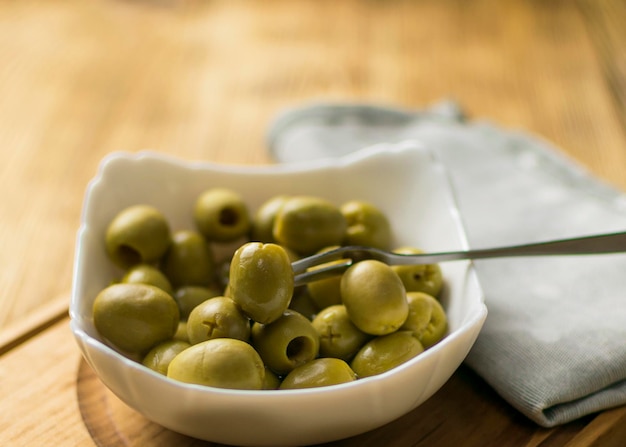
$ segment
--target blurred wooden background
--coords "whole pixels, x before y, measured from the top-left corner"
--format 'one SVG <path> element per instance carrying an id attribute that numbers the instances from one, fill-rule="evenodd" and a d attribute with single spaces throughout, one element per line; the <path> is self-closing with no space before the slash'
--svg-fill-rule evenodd
<path id="1" fill-rule="evenodd" d="M 269 124 L 281 110 L 314 101 L 359 101 L 421 109 L 445 98 L 457 100 L 472 118 L 490 120 L 502 126 L 530 131 L 548 140 L 608 183 L 626 191 L 626 2 L 619 0 L 478 1 L 452 0 L 349 0 L 261 1 L 239 0 L 92 0 L 16 1 L 0 0 L 0 329 L 11 325 L 55 297 L 68 294 L 71 285 L 74 244 L 84 190 L 102 157 L 111 151 L 152 149 L 186 158 L 232 163 L 258 164 L 270 162 L 264 139 Z"/>

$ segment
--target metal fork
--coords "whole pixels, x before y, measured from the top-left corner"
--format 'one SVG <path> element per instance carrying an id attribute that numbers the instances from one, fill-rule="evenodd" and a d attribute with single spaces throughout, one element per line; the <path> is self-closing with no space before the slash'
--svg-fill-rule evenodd
<path id="1" fill-rule="evenodd" d="M 370 247 L 356 246 L 348 246 L 335 249 L 301 259 L 292 263 L 292 267 L 295 275 L 295 285 L 303 285 L 309 282 L 339 275 L 355 263 L 365 260 L 372 259 L 381 261 L 389 265 L 408 265 L 433 264 L 447 261 L 528 256 L 605 254 L 612 253 L 626 252 L 626 232 L 617 232 L 541 242 L 510 246 L 482 249 L 436 253 L 412 254 L 398 254 Z"/>

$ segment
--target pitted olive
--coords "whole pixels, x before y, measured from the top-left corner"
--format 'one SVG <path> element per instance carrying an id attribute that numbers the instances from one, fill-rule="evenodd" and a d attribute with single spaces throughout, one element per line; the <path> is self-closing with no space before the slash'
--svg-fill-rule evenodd
<path id="1" fill-rule="evenodd" d="M 147 264 L 137 264 L 129 269 L 121 279 L 121 283 L 140 283 L 153 285 L 160 288 L 171 295 L 174 293 L 170 282 L 166 275 L 153 265 Z"/>
<path id="2" fill-rule="evenodd" d="M 368 246 L 386 250 L 390 248 L 392 237 L 391 226 L 385 214 L 378 208 L 371 203 L 360 200 L 352 200 L 342 205 L 340 209 L 347 222 L 347 230 L 346 234 L 345 245 L 351 245 Z"/>
<path id="3" fill-rule="evenodd" d="M 171 245 L 164 257 L 162 263 L 162 270 L 169 279 L 174 287 L 177 288 L 190 285 L 207 287 L 213 283 L 215 279 L 215 262 L 213 253 L 211 247 L 202 235 L 196 231 L 188 230 L 182 230 L 174 233 Z"/>
<path id="4" fill-rule="evenodd" d="M 140 204 L 127 207 L 117 214 L 109 224 L 106 231 L 105 240 L 107 253 L 110 259 L 118 266 L 125 269 L 140 263 L 152 263 L 158 261 L 164 254 L 170 245 L 170 228 L 165 216 L 153 206 Z"/>
<path id="5" fill-rule="evenodd" d="M 408 306 L 405 288 L 397 274 L 388 265 L 376 260 L 365 260 L 352 265 L 343 275 L 341 281 L 341 291 L 342 301 L 352 322 L 363 332 L 374 335 L 384 335 L 396 331 L 405 321 L 408 315 Z"/>
<path id="6" fill-rule="evenodd" d="M 409 315 L 401 330 L 411 330 L 415 337 L 421 342 L 425 349 L 429 348 L 440 341 L 444 336 L 447 330 L 447 317 L 441 304 L 437 299 L 432 296 L 422 292 L 407 292 L 407 299 L 409 306 Z"/>
<path id="7" fill-rule="evenodd" d="M 396 332 L 382 336 L 376 337 L 368 342 L 361 348 L 352 361 L 350 365 L 359 378 L 367 377 L 383 373 L 392 369 L 402 364 L 423 352 L 424 349 L 420 342 L 414 337 L 411 331 L 405 331 L 401 330 Z"/>
<path id="8" fill-rule="evenodd" d="M 278 243 L 287 247 L 302 255 L 312 254 L 325 247 L 342 244 L 346 233 L 347 223 L 345 218 L 337 206 L 328 201 L 321 198 L 309 196 L 295 196 L 287 199 L 280 209 L 276 216 L 273 231 L 274 238 Z"/>
<path id="9" fill-rule="evenodd" d="M 173 339 L 158 344 L 147 353 L 142 362 L 143 365 L 163 375 L 167 375 L 167 370 L 172 359 L 181 352 L 191 346 L 188 342 Z"/>
<path id="10" fill-rule="evenodd" d="M 252 327 L 251 336 L 252 344 L 259 353 L 265 364 L 276 373 L 280 375 L 285 374 L 297 367 L 317 357 L 319 350 L 319 337 L 315 329 L 307 318 L 288 308 L 280 318 L 268 324 L 254 323 Z"/>
<path id="11" fill-rule="evenodd" d="M 438 264 L 424 264 L 420 265 L 397 265 L 392 267 L 401 279 L 407 291 L 424 292 L 437 298 L 443 286 L 443 278 L 441 269 Z M 419 254 L 424 251 L 411 247 L 402 247 L 392 251 L 399 254 Z"/>
<path id="12" fill-rule="evenodd" d="M 269 323 L 279 318 L 288 307 L 294 290 L 294 276 L 290 260 L 285 250 L 280 245 L 269 243 L 251 242 L 243 245 L 235 253 L 230 265 L 230 279 L 228 289 L 228 294 L 247 316 L 253 320 L 262 323 Z"/>
<path id="13" fill-rule="evenodd" d="M 167 374 L 169 378 L 183 382 L 222 388 L 235 389 L 259 390 L 263 388 L 265 369 L 262 360 L 252 346 L 240 340 L 225 338 L 216 338 L 193 345 L 180 353 L 170 362 Z"/>
<path id="14" fill-rule="evenodd" d="M 304 364 L 291 371 L 283 380 L 280 386 L 281 390 L 290 389 L 312 388 L 335 385 L 354 381 L 358 378 L 355 373 L 345 361 L 335 358 L 318 358 Z"/>
<path id="15" fill-rule="evenodd" d="M 196 344 L 209 339 L 218 338 L 234 338 L 244 341 L 248 341 L 250 333 L 250 322 L 231 298 L 219 296 L 211 298 L 198 305 L 190 313 L 187 323 L 187 333 L 191 344 Z"/>
<path id="16" fill-rule="evenodd" d="M 100 335 L 124 352 L 144 354 L 158 343 L 172 338 L 177 330 L 179 321 L 179 311 L 174 299 L 160 288 L 146 284 L 118 283 L 107 287 L 98 294 L 93 303 L 93 312 L 94 324 Z"/>
<path id="17" fill-rule="evenodd" d="M 233 190 L 226 188 L 213 188 L 206 191 L 199 196 L 196 202 L 194 210 L 194 219 L 197 227 L 202 234 L 210 241 L 226 242 L 233 241 L 245 236 L 249 233 L 251 226 L 251 221 L 247 207 L 243 199 L 239 193 Z"/>
<path id="18" fill-rule="evenodd" d="M 321 310 L 312 321 L 312 325 L 318 332 L 320 339 L 320 355 L 324 357 L 335 357 L 347 361 L 349 361 L 354 355 L 371 337 L 356 327 L 351 320 L 344 305 L 334 305 Z"/>

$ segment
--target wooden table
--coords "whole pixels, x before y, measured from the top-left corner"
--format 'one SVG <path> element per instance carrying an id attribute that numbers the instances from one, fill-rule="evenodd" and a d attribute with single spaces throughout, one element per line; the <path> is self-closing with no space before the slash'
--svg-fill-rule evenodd
<path id="1" fill-rule="evenodd" d="M 0 378 L 0 445 L 203 445 L 149 423 L 106 391 L 83 361 L 69 331 L 67 314 L 75 238 L 85 187 L 103 156 L 112 151 L 150 149 L 186 158 L 249 164 L 271 163 L 264 140 L 268 125 L 281 110 L 311 101 L 361 101 L 421 109 L 445 97 L 457 100 L 472 118 L 486 118 L 502 126 L 530 131 L 554 143 L 557 148 L 615 187 L 626 191 L 626 3 L 620 0 L 536 1 L 295 1 L 106 0 L 0 1 L 0 12 Z M 462 366 L 443 389 L 416 411 L 381 429 L 333 445 L 350 446 L 460 445 L 587 446 L 619 445 L 626 436 L 626 408 L 617 408 L 553 429 L 540 428 L 515 411 L 469 370 Z"/>

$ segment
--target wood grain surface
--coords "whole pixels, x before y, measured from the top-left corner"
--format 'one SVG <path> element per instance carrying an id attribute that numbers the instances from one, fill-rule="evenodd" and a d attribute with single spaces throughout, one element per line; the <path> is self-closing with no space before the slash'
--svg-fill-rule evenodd
<path id="1" fill-rule="evenodd" d="M 58 445 L 115 447 L 192 446 L 218 446 L 218 444 L 201 441 L 169 431 L 149 421 L 123 403 L 105 388 L 79 354 L 68 327 L 68 319 L 63 319 L 46 328 L 37 336 L 14 347 L 0 358 L 2 377 L 0 384 L 0 445 L 15 446 Z M 542 428 L 529 421 L 500 398 L 479 378 L 465 367 L 461 367 L 442 389 L 416 410 L 397 420 L 378 429 L 355 437 L 326 444 L 330 447 L 429 446 L 499 447 L 503 446 L 536 447 L 621 447 L 626 436 L 626 407 L 616 408 L 554 428 Z M 49 306 L 51 316 L 56 314 L 55 306 Z"/>
<path id="2" fill-rule="evenodd" d="M 283 109 L 320 101 L 354 101 L 421 109 L 443 99 L 457 100 L 470 119 L 489 120 L 506 128 L 523 130 L 542 137 L 604 181 L 626 192 L 626 3 L 622 0 L 412 0 L 264 0 L 54 0 L 0 1 L 0 315 L 0 445 L 140 445 L 141 433 L 120 428 L 122 442 L 93 440 L 75 394 L 83 379 L 96 395 L 107 396 L 88 375 L 70 335 L 65 314 L 71 285 L 74 248 L 84 191 L 103 157 L 113 151 L 153 150 L 189 159 L 242 164 L 271 164 L 265 139 L 269 124 Z M 533 445 L 604 445 L 624 437 L 625 411 L 619 408 L 553 431 L 542 431 L 523 420 L 468 371 L 461 370 L 431 404 L 384 429 L 337 445 L 376 445 L 398 428 L 404 433 L 388 445 L 429 445 L 428 434 L 417 436 L 406 427 L 417 424 L 448 441 L 463 445 Z M 448 423 L 437 426 L 438 411 L 450 411 L 458 438 Z M 469 408 L 457 408 L 467 399 Z"/>
<path id="3" fill-rule="evenodd" d="M 355 437 L 325 444 L 329 446 L 362 447 L 378 447 L 386 445 L 435 445 L 448 446 L 457 445 L 481 447 L 488 445 L 500 447 L 507 441 L 527 445 L 540 440 L 543 446 L 559 446 L 575 437 L 591 418 L 587 417 L 558 429 L 544 429 L 523 418 L 494 395 L 493 391 L 463 366 L 438 394 L 412 412 L 383 427 Z M 85 424 L 96 443 L 103 446 L 114 445 L 137 446 L 155 444 L 155 440 L 179 447 L 195 445 L 208 446 L 223 445 L 207 442 L 202 442 L 170 431 L 152 423 L 117 399 L 100 381 L 87 364 L 83 360 L 79 367 L 77 388 L 79 405 Z M 473 406 L 479 395 L 481 400 L 487 396 L 491 399 L 480 407 Z M 454 413 L 447 411 L 452 404 L 458 408 Z M 499 420 L 483 415 L 499 414 Z M 483 433 L 481 437 L 471 436 L 477 432 Z"/>

